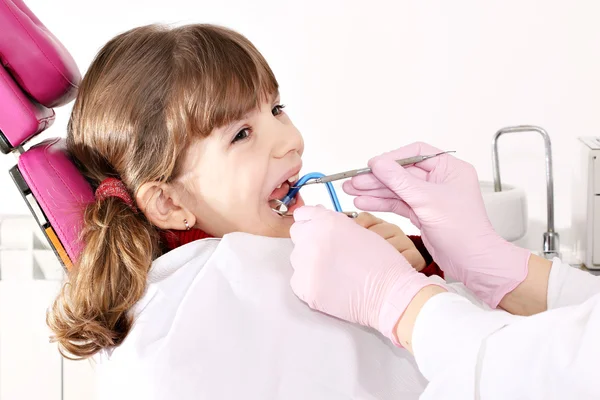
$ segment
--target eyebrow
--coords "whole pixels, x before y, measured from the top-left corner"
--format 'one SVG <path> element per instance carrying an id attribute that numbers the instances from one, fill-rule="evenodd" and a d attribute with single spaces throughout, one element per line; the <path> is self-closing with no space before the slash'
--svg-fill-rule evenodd
<path id="1" fill-rule="evenodd" d="M 276 90 L 272 95 L 271 99 L 273 99 L 270 101 L 275 101 L 279 96 L 280 98 L 280 94 L 279 90 Z"/>
<path id="2" fill-rule="evenodd" d="M 233 127 L 235 125 L 241 121 L 245 119 L 247 119 L 248 114 L 252 113 L 252 111 L 249 112 L 249 113 L 245 115 L 241 118 L 239 120 L 233 121 L 229 124 L 221 128 L 222 129 L 221 134 L 221 136 L 226 136 Z M 280 93 L 278 89 L 269 96 L 270 100 L 270 102 L 274 102 L 276 99 L 280 97 Z"/>

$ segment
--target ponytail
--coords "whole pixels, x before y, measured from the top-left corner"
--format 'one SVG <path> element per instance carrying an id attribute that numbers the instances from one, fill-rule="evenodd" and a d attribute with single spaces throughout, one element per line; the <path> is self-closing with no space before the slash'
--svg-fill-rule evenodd
<path id="1" fill-rule="evenodd" d="M 132 319 L 128 312 L 139 300 L 145 292 L 147 275 L 152 262 L 159 252 L 159 233 L 141 213 L 133 209 L 120 199 L 115 197 L 107 197 L 87 206 L 84 215 L 84 227 L 82 236 L 85 246 L 73 270 L 69 272 L 68 281 L 63 287 L 47 316 L 47 323 L 53 332 L 51 342 L 58 342 L 60 351 L 66 358 L 81 359 L 90 357 L 103 349 L 121 345 L 132 326 Z"/>

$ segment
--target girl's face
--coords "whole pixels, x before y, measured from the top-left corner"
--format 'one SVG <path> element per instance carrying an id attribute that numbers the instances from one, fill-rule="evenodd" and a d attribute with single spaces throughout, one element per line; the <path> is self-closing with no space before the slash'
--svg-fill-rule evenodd
<path id="1" fill-rule="evenodd" d="M 297 182 L 302 165 L 301 157 L 304 149 L 302 136 L 284 111 L 277 93 L 271 101 L 262 103 L 260 108 L 249 113 L 241 120 L 213 131 L 209 137 L 194 143 L 186 154 L 181 181 L 186 189 L 187 194 L 183 200 L 185 207 L 196 216 L 196 227 L 212 235 L 219 237 L 231 232 L 245 232 L 264 236 L 287 237 L 294 218 L 278 216 L 271 208 L 268 200 L 283 198 L 289 189 L 291 183 Z M 299 195 L 295 204 L 290 208 L 290 212 L 304 203 Z"/>

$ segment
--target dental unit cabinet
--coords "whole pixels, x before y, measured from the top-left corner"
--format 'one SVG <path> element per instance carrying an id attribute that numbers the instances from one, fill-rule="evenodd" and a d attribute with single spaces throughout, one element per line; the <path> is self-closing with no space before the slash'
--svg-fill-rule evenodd
<path id="1" fill-rule="evenodd" d="M 600 270 L 600 136 L 598 137 L 578 137 L 578 163 L 574 165 L 572 185 L 572 222 L 573 242 L 575 257 L 589 270 Z"/>

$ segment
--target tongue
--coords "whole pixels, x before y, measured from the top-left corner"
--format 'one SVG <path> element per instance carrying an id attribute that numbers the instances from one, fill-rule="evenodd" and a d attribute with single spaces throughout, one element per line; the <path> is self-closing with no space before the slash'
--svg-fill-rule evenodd
<path id="1" fill-rule="evenodd" d="M 284 182 L 281 187 L 274 190 L 269 197 L 269 200 L 276 199 L 280 200 L 284 198 L 290 190 L 290 186 L 288 182 Z"/>

